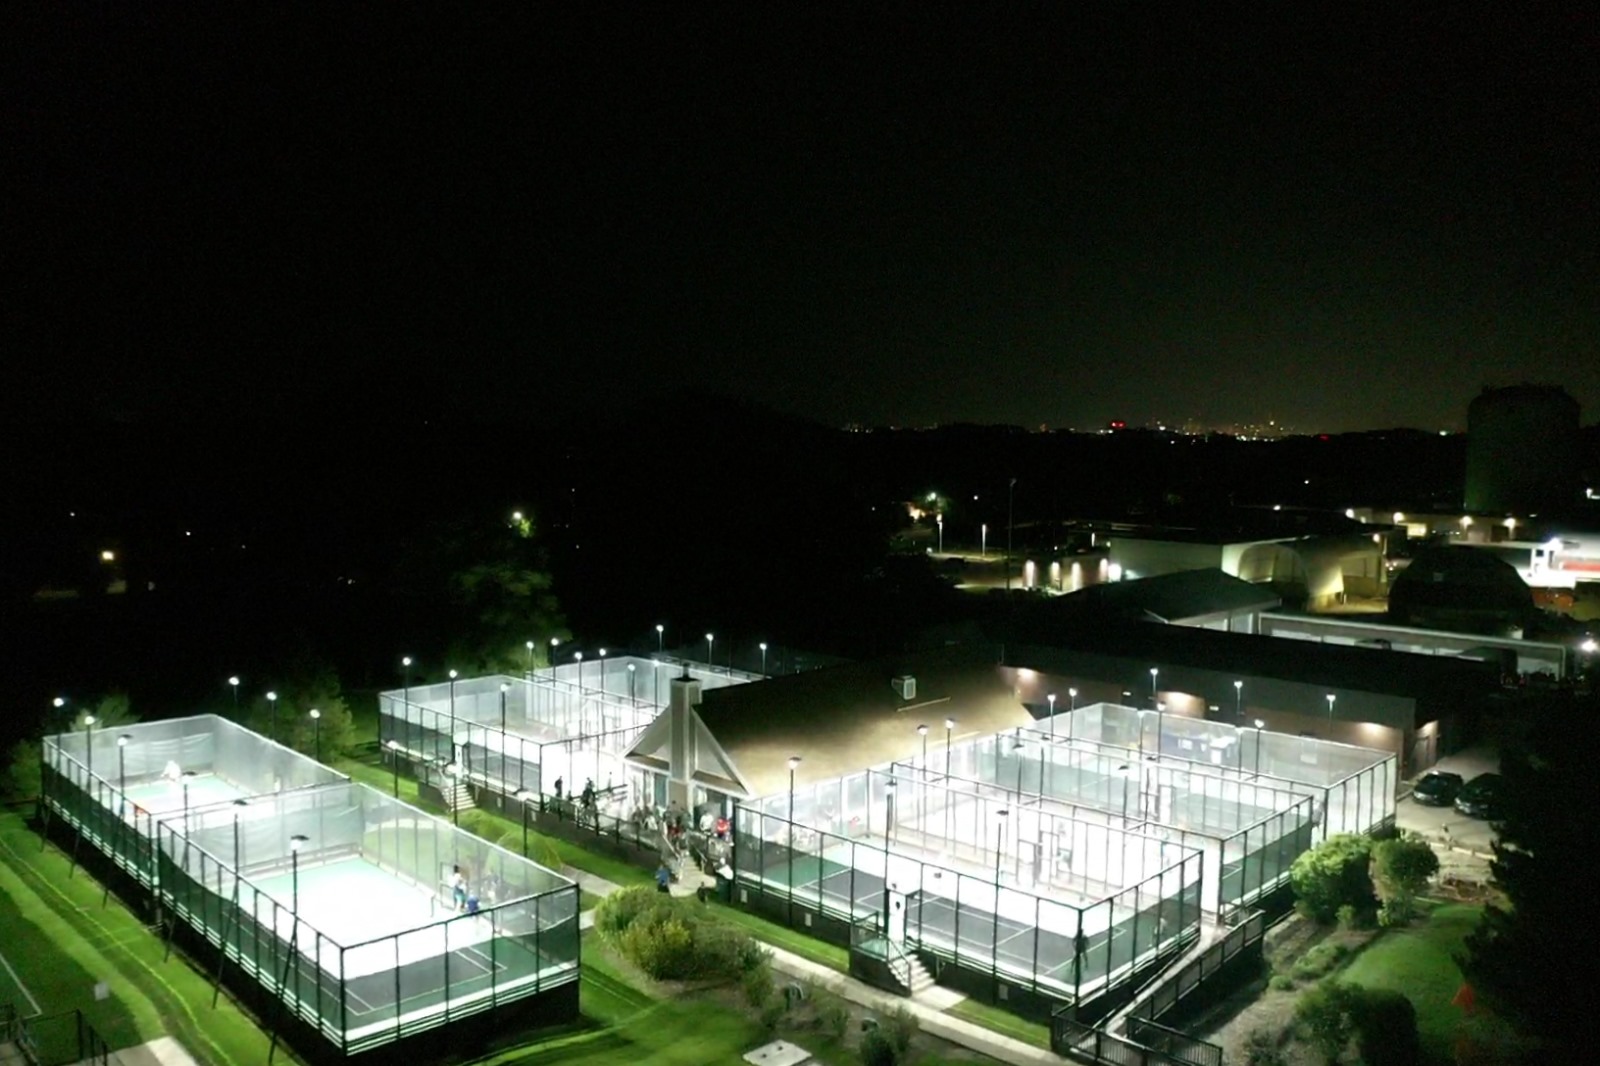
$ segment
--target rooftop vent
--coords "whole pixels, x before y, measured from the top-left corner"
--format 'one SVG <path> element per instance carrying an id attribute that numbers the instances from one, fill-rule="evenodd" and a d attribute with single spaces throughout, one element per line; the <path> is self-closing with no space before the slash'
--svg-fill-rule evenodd
<path id="1" fill-rule="evenodd" d="M 907 701 L 916 699 L 916 680 L 914 676 L 904 675 L 893 678 L 891 684 L 902 700 Z"/>

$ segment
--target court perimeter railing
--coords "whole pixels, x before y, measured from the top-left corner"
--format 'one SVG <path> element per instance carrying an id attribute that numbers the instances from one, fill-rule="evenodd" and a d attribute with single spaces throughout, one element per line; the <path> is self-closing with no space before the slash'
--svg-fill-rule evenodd
<path id="1" fill-rule="evenodd" d="M 1168 1052 L 1145 1046 L 1133 1040 L 1114 1035 L 1092 1025 L 1074 1020 L 1067 1015 L 1073 1008 L 1069 1005 L 1056 1010 L 1051 1019 L 1051 1050 L 1064 1057 L 1112 1066 L 1196 1066 L 1191 1062 Z"/>
<path id="2" fill-rule="evenodd" d="M 19 1049 L 26 1060 L 34 1066 L 70 1066 L 74 1064 L 91 1064 L 95 1066 L 112 1066 L 120 1061 L 107 1042 L 77 1010 L 23 1019 L 8 1004 L 0 1008 L 0 1045 L 10 1044 Z"/>

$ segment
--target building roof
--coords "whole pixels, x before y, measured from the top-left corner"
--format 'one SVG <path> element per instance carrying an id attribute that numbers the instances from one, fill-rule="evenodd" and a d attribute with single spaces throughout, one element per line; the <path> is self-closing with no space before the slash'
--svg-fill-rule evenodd
<path id="1" fill-rule="evenodd" d="M 774 794 L 789 787 L 788 758 L 802 757 L 795 779 L 797 785 L 818 782 L 919 753 L 923 742 L 915 727 L 928 724 L 930 743 L 944 740 L 944 720 L 955 718 L 954 738 L 987 735 L 1028 724 L 1033 719 L 1002 672 L 998 647 L 960 646 L 826 668 L 750 684 L 705 692 L 696 713 L 756 796 Z M 890 682 L 905 675 L 915 679 L 915 696 L 905 700 Z"/>
<path id="2" fill-rule="evenodd" d="M 1182 571 L 1140 579 L 1093 585 L 1055 601 L 1059 609 L 1097 611 L 1103 616 L 1176 622 L 1212 616 L 1275 609 L 1283 602 L 1269 587 L 1245 581 L 1215 568 Z"/>
<path id="3" fill-rule="evenodd" d="M 1481 691 L 1498 682 L 1498 671 L 1482 663 L 1447 656 L 1425 656 L 1379 649 L 1172 625 L 1102 621 L 1089 625 L 1081 618 L 1065 615 L 1052 619 L 1044 612 L 1030 612 L 1031 618 L 1019 615 L 1008 629 L 1007 661 L 1012 665 L 1048 670 L 1067 667 L 1073 652 L 1126 660 L 1135 665 L 1127 674 L 1131 681 L 1151 665 L 1180 667 L 1423 700 L 1447 699 Z"/>

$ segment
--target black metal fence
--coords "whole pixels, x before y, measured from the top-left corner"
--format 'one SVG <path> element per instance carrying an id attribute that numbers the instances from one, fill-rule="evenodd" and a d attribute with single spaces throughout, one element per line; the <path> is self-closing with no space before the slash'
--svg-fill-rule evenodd
<path id="1" fill-rule="evenodd" d="M 1156 1022 L 1140 1018 L 1129 1018 L 1127 1029 L 1127 1038 L 1136 1044 L 1167 1055 L 1192 1066 L 1222 1066 L 1223 1054 L 1221 1047 Z"/>
<path id="2" fill-rule="evenodd" d="M 20 1050 L 27 1061 L 35 1066 L 69 1066 L 73 1064 L 92 1064 L 96 1066 L 111 1066 L 119 1061 L 107 1043 L 78 1010 L 22 1019 L 8 1005 L 0 1005 L 0 1044 L 12 1044 Z"/>
<path id="3" fill-rule="evenodd" d="M 1269 924 L 1265 912 L 1255 911 L 1242 917 L 1240 922 L 1198 956 L 1190 961 L 1175 973 L 1161 977 L 1150 991 L 1139 999 L 1129 1011 L 1130 1033 L 1133 1020 L 1153 1021 L 1164 1016 L 1247 949 L 1261 942 Z"/>
<path id="4" fill-rule="evenodd" d="M 1064 1008 L 1051 1018 L 1052 1050 L 1057 1054 L 1077 1060 L 1117 1066 L 1191 1066 L 1189 1061 L 1167 1052 L 1143 1045 L 1133 1040 L 1114 1035 L 1092 1025 L 1074 1020 L 1067 1016 L 1068 1008 Z"/>

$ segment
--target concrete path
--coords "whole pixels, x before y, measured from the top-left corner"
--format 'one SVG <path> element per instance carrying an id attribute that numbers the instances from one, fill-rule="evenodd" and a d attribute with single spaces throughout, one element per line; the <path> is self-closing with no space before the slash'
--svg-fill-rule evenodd
<path id="1" fill-rule="evenodd" d="M 886 1014 L 904 1008 L 916 1016 L 923 1032 L 1013 1066 L 1059 1066 L 1064 1060 L 1045 1049 L 1026 1044 L 944 1012 L 966 997 L 936 985 L 912 999 L 885 992 L 772 944 L 762 942 L 771 953 L 774 970 L 794 978 L 813 981 L 848 1001 Z M 568 866 L 561 873 L 577 882 L 584 891 L 603 898 L 620 889 L 618 885 Z M 580 927 L 592 927 L 593 911 L 580 915 Z M 675 885 L 673 895 L 693 895 L 695 885 L 678 892 L 681 886 Z"/>
<path id="2" fill-rule="evenodd" d="M 119 1066 L 197 1066 L 196 1061 L 179 1042 L 170 1037 L 161 1037 L 144 1044 L 118 1050 L 114 1054 Z"/>

